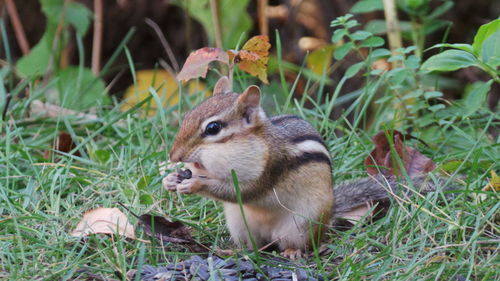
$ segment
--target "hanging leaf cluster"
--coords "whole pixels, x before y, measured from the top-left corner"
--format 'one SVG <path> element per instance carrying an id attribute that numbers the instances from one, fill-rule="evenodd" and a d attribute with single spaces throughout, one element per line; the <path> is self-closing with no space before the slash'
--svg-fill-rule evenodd
<path id="1" fill-rule="evenodd" d="M 240 69 L 252 75 L 258 77 L 263 83 L 268 83 L 267 74 L 267 69 L 269 57 L 269 53 L 270 45 L 268 36 L 263 35 L 259 35 L 251 38 L 244 44 L 241 50 L 231 50 L 225 51 L 219 48 L 211 48 L 207 47 L 199 49 L 191 53 L 187 59 L 183 67 L 177 77 L 178 80 L 187 80 L 199 77 L 205 78 L 206 76 L 210 62 L 218 61 L 227 65 L 231 72 L 233 69 L 234 65 L 238 65 Z"/>

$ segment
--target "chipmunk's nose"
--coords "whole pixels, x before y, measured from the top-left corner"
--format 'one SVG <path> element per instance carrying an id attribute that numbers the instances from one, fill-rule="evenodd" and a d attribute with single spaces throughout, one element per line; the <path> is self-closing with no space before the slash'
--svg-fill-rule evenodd
<path id="1" fill-rule="evenodd" d="M 183 149 L 177 149 L 174 147 L 173 147 L 169 154 L 170 161 L 173 162 L 181 162 L 184 160 L 182 160 L 184 152 Z"/>

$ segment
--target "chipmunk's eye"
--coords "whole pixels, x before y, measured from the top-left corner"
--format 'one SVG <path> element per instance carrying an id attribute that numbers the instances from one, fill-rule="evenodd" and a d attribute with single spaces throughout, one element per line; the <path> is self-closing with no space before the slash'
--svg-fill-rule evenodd
<path id="1" fill-rule="evenodd" d="M 221 122 L 217 121 L 212 122 L 208 123 L 205 129 L 204 134 L 207 135 L 215 135 L 219 133 L 222 128 L 222 126 Z"/>

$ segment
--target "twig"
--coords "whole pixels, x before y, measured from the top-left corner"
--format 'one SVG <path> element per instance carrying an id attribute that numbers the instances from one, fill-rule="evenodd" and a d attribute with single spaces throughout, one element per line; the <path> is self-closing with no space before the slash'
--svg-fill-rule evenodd
<path id="1" fill-rule="evenodd" d="M 9 92 L 8 94 L 7 92 L 6 97 L 4 108 L 2 114 L 2 121 L 5 121 L 6 116 L 10 102 L 12 98 L 12 96 Z"/>
<path id="2" fill-rule="evenodd" d="M 6 0 L 5 3 L 8 11 L 9 17 L 13 26 L 18 43 L 23 55 L 27 55 L 30 51 L 29 43 L 28 42 L 21 22 L 14 2 L 13 0 Z"/>
<path id="3" fill-rule="evenodd" d="M 384 13 L 386 21 L 388 41 L 389 41 L 389 46 L 392 53 L 395 54 L 395 50 L 402 47 L 402 43 L 400 27 L 397 14 L 396 7 L 394 0 L 383 0 L 384 8 Z M 401 62 L 397 60 L 392 63 L 393 68 L 397 68 Z"/>
<path id="4" fill-rule="evenodd" d="M 94 114 L 90 114 L 64 108 L 53 104 L 47 103 L 42 102 L 38 100 L 35 100 L 31 102 L 30 113 L 32 115 L 37 115 L 52 118 L 56 118 L 62 116 L 74 116 L 82 119 L 86 121 L 94 121 L 98 119 L 98 116 Z"/>
<path id="5" fill-rule="evenodd" d="M 268 23 L 267 10 L 268 4 L 268 0 L 258 0 L 257 5 L 258 15 L 259 31 L 261 35 L 265 35 L 268 36 L 269 30 Z"/>
<path id="6" fill-rule="evenodd" d="M 157 35 L 172 65 L 176 73 L 180 72 L 179 71 L 179 65 L 176 59 L 171 47 L 166 39 L 159 26 L 152 20 L 146 17 L 145 21 L 155 32 Z"/>
<path id="7" fill-rule="evenodd" d="M 213 24 L 214 26 L 215 40 L 216 46 L 217 48 L 221 48 L 223 47 L 222 40 L 222 34 L 220 18 L 219 9 L 219 1 L 217 0 L 210 0 L 210 5 L 212 17 Z"/>
<path id="8" fill-rule="evenodd" d="M 93 35 L 92 56 L 92 60 L 91 64 L 92 72 L 96 75 L 98 75 L 100 71 L 101 55 L 102 48 L 103 26 L 103 4 L 102 0 L 94 0 L 94 28 Z"/>

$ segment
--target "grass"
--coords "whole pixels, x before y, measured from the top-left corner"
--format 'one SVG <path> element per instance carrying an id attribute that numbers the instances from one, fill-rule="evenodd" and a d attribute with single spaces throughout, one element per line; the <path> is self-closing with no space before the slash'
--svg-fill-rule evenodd
<path id="1" fill-rule="evenodd" d="M 25 114 L 29 99 L 14 100 L 0 131 L 0 279 L 19 280 L 75 280 L 90 272 L 112 278 L 124 279 L 127 272 L 141 264 L 159 265 L 185 259 L 193 253 L 178 245 L 153 245 L 142 241 L 99 235 L 81 241 L 69 235 L 85 211 L 98 207 L 119 207 L 119 201 L 137 214 L 157 213 L 191 226 L 194 239 L 214 249 L 227 249 L 233 247 L 226 229 L 221 204 L 208 199 L 166 192 L 161 186 L 159 162 L 166 160 L 179 123 L 178 108 L 161 109 L 151 118 L 142 118 L 137 106 L 124 113 L 116 107 L 98 112 L 98 120 L 83 122 L 70 117 L 28 119 Z M 346 231 L 329 231 L 324 242 L 328 249 L 325 254 L 315 256 L 306 261 L 297 262 L 297 266 L 311 267 L 331 280 L 451 280 L 463 277 L 469 280 L 500 280 L 498 211 L 500 207 L 498 197 L 491 192 L 483 192 L 488 198 L 482 202 L 474 199 L 486 182 L 490 171 L 498 168 L 499 144 L 491 132 L 498 127 L 499 114 L 483 110 L 468 119 L 432 116 L 435 120 L 429 125 L 418 128 L 418 120 L 397 120 L 404 125 L 413 126 L 415 134 L 430 145 L 426 146 L 414 140 L 411 144 L 442 166 L 460 160 L 453 170 L 464 177 L 465 184 L 452 201 L 443 200 L 442 192 L 412 198 L 411 203 L 395 200 L 385 218 L 358 226 Z M 376 110 L 366 101 L 379 99 L 380 90 L 364 90 L 352 95 L 354 101 L 348 110 L 352 115 L 343 114 L 338 120 L 327 119 L 336 104 L 335 98 L 321 104 L 310 97 L 295 101 L 286 96 L 266 94 L 266 101 L 285 100 L 289 107 L 282 107 L 279 102 L 268 110 L 302 115 L 322 131 L 333 158 L 335 181 L 347 180 L 365 175 L 362 162 L 372 149 L 370 139 L 377 131 L 391 126 L 388 110 Z M 60 131 L 67 131 L 73 138 L 81 155 L 50 153 L 49 160 L 44 157 Z M 203 98 L 199 96 L 182 98 L 183 110 L 191 107 Z M 246 254 L 257 263 L 266 262 L 266 256 Z M 139 228 L 136 235 L 146 240 L 142 232 Z M 359 126 L 374 124 L 364 131 Z M 240 84 L 249 85 L 244 79 Z M 137 221 L 129 214 L 133 223 Z"/>

